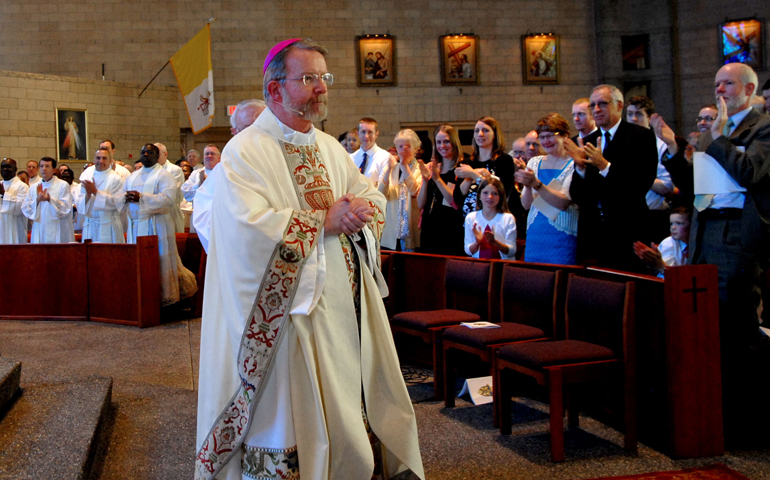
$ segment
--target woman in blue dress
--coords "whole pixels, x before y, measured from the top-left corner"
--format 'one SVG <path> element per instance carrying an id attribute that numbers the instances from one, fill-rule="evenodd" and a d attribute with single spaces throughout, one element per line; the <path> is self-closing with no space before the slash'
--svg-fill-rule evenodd
<path id="1" fill-rule="evenodd" d="M 574 163 L 567 153 L 563 142 L 569 138 L 569 124 L 564 118 L 552 112 L 539 120 L 536 129 L 545 155 L 532 158 L 525 167 L 516 172 L 515 177 L 516 181 L 524 186 L 521 196 L 522 205 L 529 210 L 527 222 L 527 240 L 523 260 L 530 262 L 572 265 L 576 264 L 577 227 L 578 213 L 577 207 L 570 199 L 569 190 L 574 170 Z"/>

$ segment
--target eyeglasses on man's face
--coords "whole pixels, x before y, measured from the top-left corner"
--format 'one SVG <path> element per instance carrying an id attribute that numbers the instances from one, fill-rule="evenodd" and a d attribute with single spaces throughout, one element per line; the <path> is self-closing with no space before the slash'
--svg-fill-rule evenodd
<path id="1" fill-rule="evenodd" d="M 709 116 L 700 116 L 696 118 L 696 123 L 705 122 L 712 122 L 716 120 L 716 118 Z"/>
<path id="2" fill-rule="evenodd" d="M 610 104 L 610 102 L 604 101 L 601 101 L 597 102 L 592 102 L 588 105 L 591 109 L 595 109 L 597 106 L 601 109 L 603 109 L 607 108 Z"/>
<path id="3" fill-rule="evenodd" d="M 328 86 L 333 85 L 334 81 L 334 75 L 330 73 L 325 73 L 320 75 L 316 73 L 311 74 L 305 74 L 301 77 L 293 78 L 286 78 L 283 80 L 289 80 L 302 81 L 305 86 L 317 86 L 320 79 Z"/>

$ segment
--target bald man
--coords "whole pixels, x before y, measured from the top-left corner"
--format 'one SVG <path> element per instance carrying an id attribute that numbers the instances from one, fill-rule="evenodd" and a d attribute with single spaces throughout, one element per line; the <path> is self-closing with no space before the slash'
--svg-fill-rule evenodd
<path id="1" fill-rule="evenodd" d="M 166 146 L 161 143 L 155 143 L 160 152 L 158 160 L 158 164 L 174 177 L 177 185 L 177 191 L 175 201 L 175 207 L 172 209 L 171 214 L 174 224 L 176 233 L 184 233 L 184 217 L 180 207 L 181 203 L 184 199 L 181 188 L 185 181 L 183 170 L 172 162 L 168 161 L 168 152 Z"/>
<path id="2" fill-rule="evenodd" d="M 747 191 L 709 195 L 696 195 L 695 204 L 697 210 L 693 220 L 689 244 L 691 264 L 714 264 L 718 266 L 724 405 L 728 435 L 736 425 L 757 428 L 753 414 L 746 418 L 729 419 L 748 413 L 745 407 L 755 402 L 764 401 L 768 393 L 765 379 L 770 365 L 770 339 L 759 330 L 758 310 L 765 269 L 770 258 L 770 118 L 751 108 L 752 101 L 758 91 L 758 78 L 753 69 L 742 63 L 731 63 L 720 68 L 715 77 L 715 94 L 719 113 L 710 130 L 700 134 L 699 149 L 714 158 L 732 179 Z M 669 167 L 675 182 L 693 182 L 692 169 L 680 155 Z M 658 117 L 652 123 L 663 135 L 672 136 L 673 132 Z"/>

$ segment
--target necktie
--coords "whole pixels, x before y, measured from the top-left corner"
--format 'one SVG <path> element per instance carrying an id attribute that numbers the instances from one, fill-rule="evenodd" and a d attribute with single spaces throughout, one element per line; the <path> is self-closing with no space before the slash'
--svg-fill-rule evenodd
<path id="1" fill-rule="evenodd" d="M 723 130 L 723 135 L 729 137 L 735 124 L 732 119 L 733 118 L 729 118 Z"/>
<path id="2" fill-rule="evenodd" d="M 360 173 L 364 174 L 367 166 L 367 162 L 368 156 L 366 152 L 364 152 L 363 155 L 363 159 L 361 165 L 359 169 Z"/>
<path id="3" fill-rule="evenodd" d="M 688 245 L 684 245 L 682 249 L 682 258 L 683 264 L 688 264 L 688 260 L 689 254 Z"/>
<path id="4" fill-rule="evenodd" d="M 693 205 L 698 211 L 702 211 L 709 207 L 714 197 L 714 194 L 696 194 L 694 200 Z M 735 126 L 735 124 L 732 118 L 730 118 L 723 129 L 722 134 L 728 138 L 732 132 L 732 131 Z"/>
<path id="5" fill-rule="evenodd" d="M 602 146 L 602 153 L 603 153 L 609 144 L 612 138 L 609 132 L 607 130 L 604 134 L 604 140 Z"/>

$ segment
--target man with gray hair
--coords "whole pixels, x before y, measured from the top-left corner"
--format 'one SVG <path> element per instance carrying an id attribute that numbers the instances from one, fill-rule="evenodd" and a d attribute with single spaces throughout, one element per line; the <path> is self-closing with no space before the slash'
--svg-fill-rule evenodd
<path id="1" fill-rule="evenodd" d="M 268 107 L 254 124 L 228 141 L 217 169 L 202 324 L 196 467 L 197 479 L 286 478 L 330 479 L 385 479 L 409 470 L 424 479 L 413 409 L 402 377 L 381 296 L 382 277 L 379 271 L 379 240 L 384 223 L 385 199 L 357 169 L 340 142 L 312 126 L 326 117 L 328 88 L 335 80 L 325 64 L 326 49 L 311 40 L 293 39 L 282 41 L 270 50 L 264 64 L 263 88 Z"/>
<path id="2" fill-rule="evenodd" d="M 577 254 L 579 262 L 598 262 L 599 266 L 635 272 L 646 272 L 646 265 L 634 254 L 633 245 L 637 240 L 647 244 L 649 211 L 645 198 L 657 175 L 658 154 L 655 134 L 652 130 L 624 121 L 622 115 L 624 102 L 622 93 L 613 85 L 598 85 L 591 93 L 589 106 L 599 130 L 578 141 L 585 147 L 580 147 L 570 140 L 565 140 L 565 146 L 576 163 L 570 190 L 571 199 L 581 208 L 578 226 L 578 249 Z"/>
<path id="3" fill-rule="evenodd" d="M 168 160 L 168 152 L 165 145 L 159 142 L 154 144 L 159 150 L 159 157 L 157 163 L 165 170 L 173 176 L 177 185 L 177 189 L 175 201 L 175 206 L 171 209 L 171 214 L 174 224 L 176 233 L 184 233 L 184 217 L 180 207 L 181 203 L 184 199 L 181 189 L 181 187 L 185 181 L 184 174 L 181 168 Z"/>
<path id="4" fill-rule="evenodd" d="M 231 133 L 235 135 L 253 123 L 266 107 L 265 101 L 255 99 L 243 100 L 238 104 L 230 118 L 231 128 Z"/>
<path id="5" fill-rule="evenodd" d="M 191 149 L 187 151 L 186 157 L 187 161 L 194 170 L 198 170 L 204 167 L 200 161 L 200 153 L 195 149 Z"/>
<path id="6" fill-rule="evenodd" d="M 770 341 L 759 329 L 758 309 L 765 271 L 770 254 L 770 118 L 750 107 L 758 90 L 758 77 L 751 67 L 740 63 L 729 63 L 718 70 L 714 82 L 718 113 L 710 129 L 699 136 L 699 150 L 711 156 L 744 191 L 697 195 L 689 245 L 691 264 L 713 264 L 718 266 L 720 310 L 720 330 L 725 414 L 729 416 L 726 423 L 728 435 L 731 428 L 743 425 L 756 425 L 756 412 L 744 406 L 767 399 L 767 393 L 753 388 L 767 388 L 765 380 L 770 359 Z M 666 163 L 676 183 L 693 183 L 693 167 L 680 155 Z M 651 121 L 659 134 L 672 137 L 674 132 L 658 116 Z M 747 417 L 730 420 L 745 412 Z"/>

